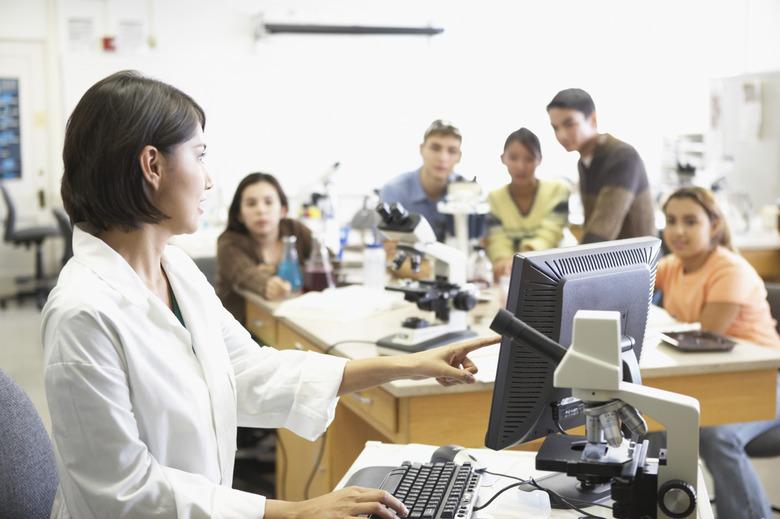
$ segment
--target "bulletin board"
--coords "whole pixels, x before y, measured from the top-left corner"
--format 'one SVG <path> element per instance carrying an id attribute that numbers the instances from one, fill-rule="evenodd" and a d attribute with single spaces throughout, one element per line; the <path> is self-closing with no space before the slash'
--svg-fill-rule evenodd
<path id="1" fill-rule="evenodd" d="M 0 78 L 0 180 L 21 178 L 21 152 L 19 94 L 19 80 L 14 78 Z"/>

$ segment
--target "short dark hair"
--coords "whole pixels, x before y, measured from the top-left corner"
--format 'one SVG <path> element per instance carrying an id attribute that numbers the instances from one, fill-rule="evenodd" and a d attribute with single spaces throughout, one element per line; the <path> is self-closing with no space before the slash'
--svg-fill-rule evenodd
<path id="1" fill-rule="evenodd" d="M 462 142 L 462 136 L 460 130 L 450 122 L 442 119 L 437 119 L 429 125 L 424 134 L 424 143 L 432 135 L 454 136 Z"/>
<path id="2" fill-rule="evenodd" d="M 531 131 L 524 127 L 523 127 L 510 134 L 507 138 L 504 145 L 504 152 L 512 142 L 516 141 L 524 146 L 534 155 L 537 160 L 541 161 L 542 157 L 540 142 L 537 136 Z"/>
<path id="3" fill-rule="evenodd" d="M 273 175 L 267 173 L 255 172 L 248 175 L 242 179 L 237 187 L 228 212 L 227 230 L 248 234 L 248 230 L 244 223 L 240 222 L 238 217 L 240 213 L 242 196 L 245 189 L 250 186 L 260 182 L 266 182 L 272 185 L 277 191 L 282 207 L 288 208 L 288 200 L 280 183 Z"/>
<path id="4" fill-rule="evenodd" d="M 146 145 L 155 146 L 164 156 L 172 153 L 175 147 L 193 138 L 197 125 L 205 129 L 205 112 L 193 99 L 179 90 L 160 81 L 145 77 L 136 71 L 120 71 L 100 81 L 87 90 L 73 111 L 67 123 L 63 151 L 64 172 L 61 184 L 61 193 L 65 209 L 74 223 L 87 222 L 98 229 L 107 230 L 115 227 L 127 231 L 140 228 L 142 223 L 157 223 L 168 218 L 152 201 L 140 164 L 140 153 Z"/>
<path id="5" fill-rule="evenodd" d="M 595 105 L 591 96 L 584 90 L 577 88 L 570 88 L 558 92 L 547 106 L 547 112 L 552 108 L 572 109 L 583 113 L 585 117 L 590 116 L 595 110 Z"/>

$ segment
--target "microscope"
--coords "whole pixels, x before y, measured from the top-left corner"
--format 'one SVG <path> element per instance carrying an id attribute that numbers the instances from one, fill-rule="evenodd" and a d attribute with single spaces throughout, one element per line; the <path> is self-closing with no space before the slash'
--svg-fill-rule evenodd
<path id="1" fill-rule="evenodd" d="M 434 260 L 434 280 L 408 281 L 398 286 L 386 286 L 387 290 L 403 292 L 405 300 L 415 302 L 421 310 L 434 311 L 435 322 L 416 317 L 407 318 L 401 325 L 401 330 L 378 341 L 378 346 L 408 352 L 420 351 L 477 335 L 468 326 L 467 312 L 475 306 L 478 293 L 474 286 L 466 283 L 466 257 L 464 252 L 437 241 L 433 229 L 425 218 L 418 214 L 411 214 L 398 202 L 392 204 L 380 203 L 376 210 L 381 218 L 377 228 L 389 239 L 397 242 L 397 252 L 393 262 L 393 269 L 397 271 L 408 257 L 413 272 L 419 272 L 421 259 L 427 256 Z"/>
<path id="2" fill-rule="evenodd" d="M 548 435 L 537 455 L 536 469 L 564 472 L 581 480 L 610 482 L 614 517 L 628 519 L 675 519 L 696 517 L 697 498 L 699 426 L 699 402 L 694 398 L 624 381 L 620 342 L 620 317 L 618 312 L 594 311 L 578 311 L 574 319 L 572 346 L 567 350 L 502 309 L 491 324 L 493 330 L 514 340 L 521 340 L 555 366 L 554 381 L 556 387 L 572 389 L 572 396 L 583 401 L 586 418 L 586 437 L 557 434 Z M 647 432 L 646 424 L 637 409 L 644 411 L 667 428 L 667 445 L 656 459 L 648 457 L 648 440 L 640 440 Z"/>

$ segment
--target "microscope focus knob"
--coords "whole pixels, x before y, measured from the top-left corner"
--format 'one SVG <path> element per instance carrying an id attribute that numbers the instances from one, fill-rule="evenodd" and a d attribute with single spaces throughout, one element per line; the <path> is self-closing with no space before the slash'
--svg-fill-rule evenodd
<path id="1" fill-rule="evenodd" d="M 688 517 L 695 512 L 696 506 L 696 493 L 694 487 L 690 484 L 684 481 L 678 480 L 670 480 L 663 484 L 658 491 L 658 501 L 661 511 L 670 517 L 675 519 Z"/>
<path id="2" fill-rule="evenodd" d="M 477 299 L 474 293 L 470 291 L 461 291 L 455 295 L 453 301 L 453 305 L 457 310 L 461 310 L 466 311 L 470 310 L 476 306 Z"/>

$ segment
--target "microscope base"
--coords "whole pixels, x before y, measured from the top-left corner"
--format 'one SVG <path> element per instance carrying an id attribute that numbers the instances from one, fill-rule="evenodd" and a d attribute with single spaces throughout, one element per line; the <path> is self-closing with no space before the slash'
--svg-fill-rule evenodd
<path id="1" fill-rule="evenodd" d="M 457 341 L 464 340 L 476 337 L 478 334 L 471 330 L 467 329 L 458 331 L 449 331 L 437 336 L 427 338 L 418 342 L 409 344 L 408 337 L 405 333 L 397 333 L 383 338 L 377 341 L 378 348 L 385 348 L 389 349 L 381 353 L 395 354 L 408 353 L 413 353 L 430 349 L 452 343 Z"/>
<path id="2" fill-rule="evenodd" d="M 586 487 L 574 477 L 561 473 L 557 473 L 544 476 L 535 480 L 540 486 L 547 490 L 551 490 L 568 502 L 582 508 L 599 504 L 604 503 L 611 498 L 611 483 L 606 483 L 596 484 Z M 569 509 L 570 507 L 562 502 L 557 500 L 551 499 L 551 507 L 554 509 Z M 522 491 L 530 492 L 539 489 L 531 484 L 525 484 L 518 487 Z"/>

